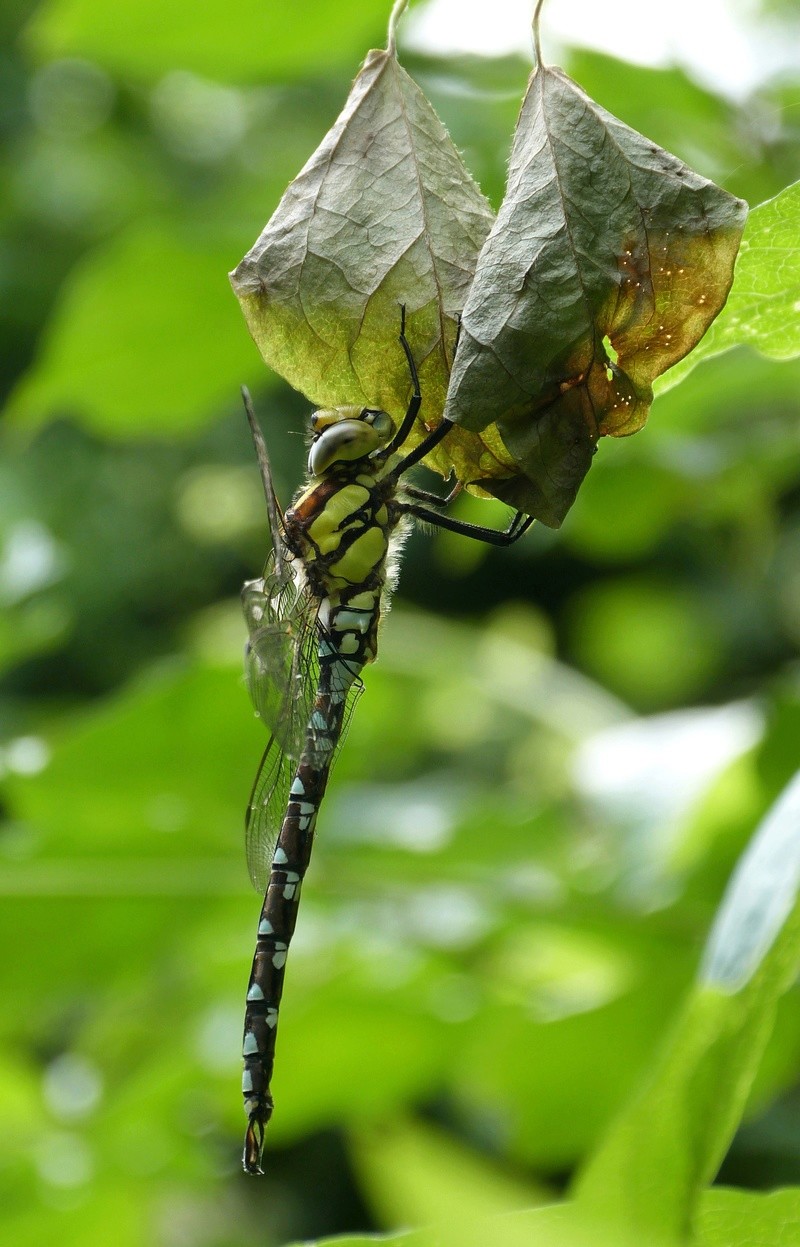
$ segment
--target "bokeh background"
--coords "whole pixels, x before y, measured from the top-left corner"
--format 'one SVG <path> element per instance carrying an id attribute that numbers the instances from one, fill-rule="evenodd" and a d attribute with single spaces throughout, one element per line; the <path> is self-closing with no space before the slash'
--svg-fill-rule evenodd
<path id="1" fill-rule="evenodd" d="M 648 1065 L 692 975 L 725 881 L 759 816 L 797 767 L 800 729 L 800 364 L 772 364 L 743 349 L 704 364 L 655 403 L 647 429 L 631 440 L 605 443 L 561 532 L 538 528 L 510 551 L 492 551 L 449 534 L 415 534 L 407 550 L 401 585 L 327 799 L 287 976 L 265 1179 L 242 1176 L 239 1066 L 242 1008 L 258 908 L 244 865 L 241 817 L 264 740 L 241 679 L 240 582 L 259 573 L 267 549 L 263 497 L 237 393 L 243 381 L 254 390 L 285 500 L 301 478 L 306 405 L 260 363 L 226 279 L 334 118 L 366 48 L 383 44 L 388 3 L 149 0 L 22 0 L 0 12 L 0 137 L 8 173 L 0 198 L 1 381 L 6 413 L 0 439 L 0 767 L 4 819 L 0 831 L 0 1222 L 4 1242 L 35 1247 L 56 1232 L 62 1247 L 227 1247 L 423 1222 L 470 1196 L 513 1209 L 557 1195 Z M 602 104 L 753 205 L 777 193 L 800 171 L 800 29 L 792 0 L 648 8 L 550 0 L 544 47 Z M 509 138 L 529 67 L 526 4 L 454 5 L 418 5 L 401 30 L 401 59 L 429 94 L 489 197 L 500 202 Z M 800 1181 L 800 995 L 788 995 L 723 1179 L 753 1188 Z M 463 517 L 502 525 L 504 509 L 465 498 Z"/>

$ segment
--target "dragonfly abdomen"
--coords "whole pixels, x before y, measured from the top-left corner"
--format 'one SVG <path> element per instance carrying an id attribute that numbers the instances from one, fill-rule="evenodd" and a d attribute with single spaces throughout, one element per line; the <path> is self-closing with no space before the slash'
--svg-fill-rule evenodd
<path id="1" fill-rule="evenodd" d="M 247 992 L 243 1047 L 243 1100 L 248 1122 L 243 1161 L 246 1172 L 259 1173 L 265 1128 L 272 1114 L 273 1102 L 270 1087 L 274 1063 L 278 1019 L 287 956 L 297 919 L 301 885 L 310 860 L 317 815 L 323 798 L 336 748 L 342 731 L 347 696 L 363 664 L 337 647 L 352 638 L 365 642 L 364 632 L 350 628 L 351 608 L 341 607 L 330 610 L 330 631 L 319 639 L 320 678 L 318 690 L 307 728 L 305 744 L 290 789 L 288 805 L 275 848 L 257 932 L 256 948 Z M 346 626 L 340 629 L 338 623 L 340 613 Z"/>
<path id="2" fill-rule="evenodd" d="M 258 926 L 256 946 L 246 1000 L 242 1086 L 245 1110 L 248 1116 L 248 1130 L 245 1144 L 244 1165 L 249 1172 L 259 1172 L 264 1129 L 272 1113 L 273 1103 L 270 1088 L 273 1069 L 278 1016 L 284 980 L 286 958 L 296 923 L 301 885 L 309 861 L 316 816 L 327 776 L 316 772 L 318 792 L 307 791 L 302 776 L 310 769 L 302 759 L 292 786 L 290 800 L 276 847 Z"/>

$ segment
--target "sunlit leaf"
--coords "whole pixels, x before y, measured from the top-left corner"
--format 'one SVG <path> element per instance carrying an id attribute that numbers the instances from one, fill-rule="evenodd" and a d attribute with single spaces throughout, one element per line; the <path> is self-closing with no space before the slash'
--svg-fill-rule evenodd
<path id="1" fill-rule="evenodd" d="M 749 216 L 736 263 L 734 284 L 724 310 L 695 352 L 678 367 L 668 373 L 657 389 L 667 389 L 676 384 L 700 361 L 739 345 L 749 345 L 772 359 L 789 360 L 800 354 L 800 182 L 796 182 L 774 198 L 756 207 Z"/>
<path id="2" fill-rule="evenodd" d="M 342 114 L 286 193 L 258 240 L 230 277 L 253 336 L 267 364 L 321 407 L 362 403 L 402 417 L 411 391 L 408 365 L 398 341 L 401 303 L 407 307 L 407 337 L 418 365 L 423 397 L 422 415 L 410 445 L 438 422 L 444 405 L 458 316 L 464 304 L 479 251 L 491 227 L 492 213 L 428 101 L 390 53 L 372 51 L 356 79 Z M 465 431 L 450 439 L 434 460 L 445 473 L 453 461 L 462 479 L 508 475 L 513 466 L 493 429 L 480 438 Z"/>
<path id="3" fill-rule="evenodd" d="M 532 76 L 517 126 L 505 200 L 481 255 L 466 310 L 445 414 L 465 427 L 479 432 L 495 421 L 521 472 L 517 478 L 486 488 L 552 526 L 560 525 L 588 468 L 599 436 L 634 433 L 644 423 L 652 398 L 652 380 L 693 348 L 725 302 L 746 206 L 599 107 L 559 69 L 541 67 Z"/>
<path id="4" fill-rule="evenodd" d="M 645 1087 L 621 1115 L 578 1183 L 578 1201 L 604 1218 L 636 1232 L 646 1242 L 652 1233 L 682 1233 L 689 1224 L 701 1189 L 713 1178 L 741 1117 L 764 1049 L 774 1026 L 777 1003 L 796 978 L 800 956 L 800 841 L 798 834 L 800 779 L 797 775 L 764 820 L 730 884 L 711 937 L 700 978 Z M 782 868 L 786 878 L 773 896 L 768 884 Z"/>
<path id="5" fill-rule="evenodd" d="M 800 773 L 772 808 L 739 864 L 717 917 L 706 951 L 703 968 L 703 979 L 712 987 L 731 993 L 739 992 L 757 971 L 795 907 L 800 886 Z"/>
<path id="6" fill-rule="evenodd" d="M 596 1218 L 588 1218 L 573 1204 L 563 1202 L 487 1218 L 480 1208 L 473 1209 L 470 1190 L 467 1186 L 462 1193 L 461 1207 L 457 1214 L 442 1222 L 389 1237 L 370 1235 L 319 1239 L 316 1247 L 373 1247 L 388 1242 L 399 1247 L 490 1247 L 641 1247 L 640 1242 L 620 1232 L 617 1227 L 599 1223 Z M 675 1240 L 658 1237 L 648 1239 L 647 1247 L 679 1247 Z"/>
<path id="7" fill-rule="evenodd" d="M 704 1194 L 694 1228 L 693 1242 L 698 1247 L 767 1247 L 792 1247 L 800 1241 L 800 1189 L 795 1187 L 778 1190 L 768 1193 L 715 1188 Z"/>

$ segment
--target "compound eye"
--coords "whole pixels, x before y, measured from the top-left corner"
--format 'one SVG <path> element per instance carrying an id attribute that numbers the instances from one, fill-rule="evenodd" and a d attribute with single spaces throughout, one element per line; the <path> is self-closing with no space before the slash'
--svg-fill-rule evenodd
<path id="1" fill-rule="evenodd" d="M 373 427 L 359 419 L 357 420 L 343 420 L 330 426 L 321 433 L 312 444 L 309 452 L 308 467 L 311 475 L 320 476 L 335 462 L 344 461 L 353 461 L 362 458 L 376 450 L 380 443 Z"/>
<path id="2" fill-rule="evenodd" d="M 332 426 L 346 420 L 352 420 L 360 418 L 360 409 L 354 405 L 328 409 L 319 409 L 313 412 L 310 417 L 310 425 L 313 433 L 319 433 Z"/>
<path id="3" fill-rule="evenodd" d="M 382 443 L 388 441 L 394 430 L 394 426 L 393 422 L 388 414 L 382 410 L 366 408 L 362 410 L 360 418 L 371 426 Z"/>

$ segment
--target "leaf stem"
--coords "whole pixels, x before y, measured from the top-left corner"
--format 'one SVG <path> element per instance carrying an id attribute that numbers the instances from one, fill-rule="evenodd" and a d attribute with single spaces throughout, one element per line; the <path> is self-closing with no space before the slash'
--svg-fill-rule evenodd
<path id="1" fill-rule="evenodd" d="M 398 20 L 408 5 L 408 0 L 395 0 L 389 19 L 387 34 L 387 51 L 391 56 L 396 56 L 396 31 Z"/>
<path id="2" fill-rule="evenodd" d="M 543 63 L 541 47 L 539 23 L 541 11 L 545 0 L 537 0 L 532 21 L 532 30 L 534 50 L 535 69 L 543 68 Z"/>

